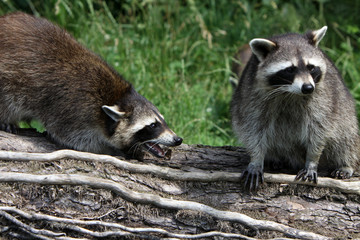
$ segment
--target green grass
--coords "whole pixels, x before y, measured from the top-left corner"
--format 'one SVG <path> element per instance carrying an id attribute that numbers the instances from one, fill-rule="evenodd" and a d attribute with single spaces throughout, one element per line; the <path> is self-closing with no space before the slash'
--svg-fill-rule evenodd
<path id="1" fill-rule="evenodd" d="M 184 138 L 184 142 L 189 144 L 230 145 L 238 144 L 230 126 L 229 104 L 233 90 L 228 82 L 232 57 L 238 48 L 254 37 L 262 37 L 287 32 L 303 32 L 309 29 L 316 29 L 326 25 L 330 26 L 321 46 L 335 62 L 360 106 L 360 56 L 358 47 L 360 43 L 360 31 L 358 23 L 360 22 L 360 3 L 356 1 L 297 0 L 293 1 L 267 0 L 260 1 L 220 0 L 207 0 L 203 1 L 191 0 L 120 0 L 114 1 L 86 0 L 81 1 L 57 0 L 42 1 L 38 0 L 17 1 L 11 0 L 0 0 L 0 14 L 20 10 L 47 18 L 65 28 L 81 43 L 100 55 L 130 82 L 134 84 L 135 88 L 158 107 L 173 130 Z"/>

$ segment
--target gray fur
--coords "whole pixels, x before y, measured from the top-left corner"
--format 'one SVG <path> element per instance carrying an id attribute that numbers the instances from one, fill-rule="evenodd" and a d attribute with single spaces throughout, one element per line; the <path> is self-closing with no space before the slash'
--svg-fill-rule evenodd
<path id="1" fill-rule="evenodd" d="M 326 31 L 326 27 L 303 35 L 295 34 L 287 34 L 273 37 L 265 41 L 263 47 L 260 40 L 253 40 L 250 44 L 253 50 L 253 54 L 241 77 L 237 88 L 234 93 L 231 105 L 232 121 L 233 128 L 239 139 L 246 147 L 252 159 L 244 173 L 250 181 L 250 188 L 262 180 L 264 160 L 279 161 L 287 160 L 294 168 L 299 169 L 303 168 L 298 174 L 297 178 L 316 182 L 319 159 L 333 165 L 335 169 L 333 176 L 340 178 L 347 178 L 351 176 L 358 161 L 359 151 L 358 123 L 355 110 L 355 103 L 335 66 L 317 46 Z M 322 75 L 318 83 L 314 84 L 314 91 L 310 94 L 303 94 L 299 91 L 295 91 L 299 84 L 309 84 L 313 80 L 308 72 L 304 71 L 297 72 L 296 79 L 301 83 L 282 86 L 270 86 L 268 80 L 270 75 L 276 72 L 289 63 L 296 64 L 309 60 L 321 68 Z"/>

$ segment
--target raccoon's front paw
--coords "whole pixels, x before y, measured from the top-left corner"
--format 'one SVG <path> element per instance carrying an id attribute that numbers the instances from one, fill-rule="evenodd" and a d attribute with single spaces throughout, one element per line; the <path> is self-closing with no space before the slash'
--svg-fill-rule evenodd
<path id="1" fill-rule="evenodd" d="M 250 163 L 247 168 L 242 174 L 240 178 L 241 180 L 245 179 L 245 184 L 244 182 L 245 188 L 249 182 L 249 190 L 257 189 L 259 185 L 259 180 L 262 184 L 264 182 L 263 169 L 263 168 L 261 165 L 253 164 Z"/>
<path id="2" fill-rule="evenodd" d="M 353 173 L 353 168 L 349 167 L 342 167 L 340 168 L 339 168 L 335 170 L 331 173 L 331 176 L 338 179 L 347 179 L 351 177 Z"/>
<path id="3" fill-rule="evenodd" d="M 305 168 L 301 170 L 300 170 L 297 175 L 295 179 L 298 180 L 307 181 L 312 182 L 316 184 L 317 182 L 317 170 L 315 169 L 309 168 Z"/>
<path id="4" fill-rule="evenodd" d="M 10 133 L 16 134 L 17 132 L 17 130 L 16 125 L 12 124 L 5 123 L 1 123 L 0 126 L 0 130 Z"/>

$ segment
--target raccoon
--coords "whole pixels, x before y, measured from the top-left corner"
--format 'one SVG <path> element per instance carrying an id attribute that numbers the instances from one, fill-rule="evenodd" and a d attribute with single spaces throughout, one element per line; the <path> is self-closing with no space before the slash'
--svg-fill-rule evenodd
<path id="1" fill-rule="evenodd" d="M 249 185 L 250 189 L 258 187 L 259 182 L 263 182 L 263 174 L 264 160 L 273 161 L 287 161 L 294 169 L 301 169 L 296 176 L 297 180 L 317 182 L 317 171 L 319 160 L 324 161 L 328 165 L 333 165 L 335 169 L 331 175 L 336 178 L 350 178 L 358 162 L 359 152 L 359 146 L 358 123 L 355 110 L 355 102 L 335 66 L 318 46 L 328 28 L 325 26 L 318 30 L 308 32 L 303 35 L 292 33 L 277 36 L 267 39 L 257 38 L 250 41 L 250 46 L 253 53 L 239 81 L 231 102 L 232 126 L 239 139 L 245 146 L 251 158 L 249 165 L 242 175 L 246 186 Z"/>
<path id="2" fill-rule="evenodd" d="M 164 157 L 165 153 L 159 144 L 170 146 L 176 146 L 182 144 L 182 138 L 178 137 L 167 125 L 164 118 L 153 104 L 135 91 L 134 87 L 98 56 L 78 43 L 69 33 L 45 19 L 39 18 L 23 13 L 14 13 L 0 17 L 0 121 L 9 131 L 11 124 L 16 124 L 21 120 L 35 119 L 41 122 L 52 139 L 63 146 L 77 150 L 98 153 L 114 154 L 121 153 L 132 153 L 141 147 L 158 157 Z"/>

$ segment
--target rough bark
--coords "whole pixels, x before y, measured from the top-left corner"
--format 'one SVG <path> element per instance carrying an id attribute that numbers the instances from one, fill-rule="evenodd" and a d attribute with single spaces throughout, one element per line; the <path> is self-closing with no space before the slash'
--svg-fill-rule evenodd
<path id="1" fill-rule="evenodd" d="M 0 203 L 0 237 L 7 238 L 71 239 L 132 237 L 136 239 L 181 238 L 221 239 L 226 238 L 255 239 L 263 238 L 272 239 L 297 238 L 301 239 L 360 238 L 360 180 L 358 175 L 348 181 L 328 179 L 329 170 L 321 166 L 318 186 L 293 181 L 295 172 L 281 169 L 266 168 L 265 183 L 255 192 L 249 193 L 239 180 L 241 172 L 247 165 L 249 159 L 244 149 L 236 147 L 213 147 L 197 145 L 184 145 L 168 150 L 166 159 L 157 159 L 147 154 L 139 156 L 142 160 L 128 159 L 63 150 L 41 135 L 28 131 L 21 131 L 18 136 L 0 131 Z"/>

